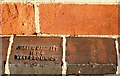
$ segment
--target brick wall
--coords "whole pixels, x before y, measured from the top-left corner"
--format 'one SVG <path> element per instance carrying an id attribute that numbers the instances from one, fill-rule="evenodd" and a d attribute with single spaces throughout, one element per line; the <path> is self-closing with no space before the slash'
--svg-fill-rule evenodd
<path id="1" fill-rule="evenodd" d="M 2 0 L 0 3 L 0 50 L 1 66 L 0 73 L 3 74 L 59 74 L 74 75 L 78 74 L 83 75 L 110 75 L 119 75 L 120 71 L 120 58 L 119 54 L 120 50 L 119 48 L 120 44 L 120 40 L 119 35 L 120 34 L 119 27 L 119 1 L 115 0 L 106 1 L 104 0 L 88 1 L 74 0 L 43 0 L 39 1 L 35 0 L 23 0 L 19 1 L 9 0 Z"/>

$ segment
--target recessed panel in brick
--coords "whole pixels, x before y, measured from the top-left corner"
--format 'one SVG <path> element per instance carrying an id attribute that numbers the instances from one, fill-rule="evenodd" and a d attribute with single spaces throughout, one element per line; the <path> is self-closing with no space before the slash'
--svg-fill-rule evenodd
<path id="1" fill-rule="evenodd" d="M 2 17 L 1 19 L 2 23 L 1 21 L 2 27 L 1 25 L 2 29 L 2 33 L 1 31 L 0 34 L 31 34 L 35 33 L 35 29 L 34 18 L 34 8 L 33 4 L 29 3 L 25 4 L 26 3 L 2 3 L 4 4 L 0 4 L 0 8 L 2 9 L 1 11 Z"/>
<path id="2" fill-rule="evenodd" d="M 17 36 L 19 37 L 15 37 L 10 58 L 10 70 L 12 74 L 61 74 L 62 55 L 62 48 L 61 46 L 62 42 L 62 38 L 54 37 L 42 37 L 30 36 L 24 37 L 26 36 Z"/>
<path id="3" fill-rule="evenodd" d="M 116 5 L 102 4 L 96 5 L 98 4 L 40 4 L 39 7 L 40 17 L 41 33 L 61 34 L 80 34 L 101 35 L 109 35 L 118 34 L 118 6 Z"/>
<path id="4" fill-rule="evenodd" d="M 93 64 L 96 66 L 98 65 L 99 66 L 99 63 L 103 68 L 104 68 L 104 66 L 102 66 L 103 65 L 105 64 L 106 66 L 108 66 L 107 68 L 109 71 L 108 71 L 107 72 L 105 71 L 102 74 L 104 73 L 105 74 L 105 73 L 115 73 L 116 72 L 116 69 L 113 68 L 114 70 L 109 70 L 111 67 L 113 63 L 115 66 L 118 66 L 116 64 L 117 63 L 116 48 L 115 48 L 115 39 L 112 39 L 112 38 L 94 38 L 92 37 L 92 38 L 84 38 L 84 37 L 81 38 L 81 37 L 77 37 L 76 39 L 75 37 L 67 38 L 67 54 L 66 54 L 66 61 L 67 61 L 68 65 L 71 65 L 72 66 L 72 68 L 76 70 L 76 68 L 73 67 L 73 66 L 75 66 L 75 65 L 79 65 L 79 64 L 85 64 L 85 65 L 93 66 Z M 83 69 L 79 67 L 77 67 L 78 69 L 81 69 L 84 70 L 85 72 L 84 72 L 85 75 L 85 72 L 86 72 L 86 74 L 89 73 L 89 72 L 92 71 L 93 73 L 91 73 L 92 74 L 96 73 L 96 74 L 101 74 L 100 70 L 99 72 L 95 72 L 93 71 L 94 70 L 93 68 L 90 68 L 91 70 L 90 71 L 86 71 Z M 73 73 L 69 71 L 70 70 L 70 67 L 68 66 L 68 73 Z M 97 69 L 102 69 L 99 67 Z M 107 63 L 108 65 L 106 65 Z M 110 67 L 108 65 L 110 65 Z M 104 71 L 105 69 L 103 69 Z M 82 66 L 83 67 L 83 66 Z M 84 67 L 85 68 L 85 67 Z M 72 70 L 72 69 L 71 70 Z M 77 71 L 78 71 L 78 70 Z"/>
<path id="5" fill-rule="evenodd" d="M 9 39 L 10 37 L 0 37 L 0 63 L 2 63 L 2 67 L 0 67 L 0 70 L 2 70 L 3 75 L 4 74 L 4 70 L 5 70 L 5 62 L 6 62 L 6 58 L 7 58 L 7 51 L 9 46 Z M 1 59 L 3 59 L 1 60 Z M 0 65 L 1 66 L 1 64 Z M 2 68 L 2 69 L 1 69 Z M 1 71 L 0 71 L 1 72 Z"/>

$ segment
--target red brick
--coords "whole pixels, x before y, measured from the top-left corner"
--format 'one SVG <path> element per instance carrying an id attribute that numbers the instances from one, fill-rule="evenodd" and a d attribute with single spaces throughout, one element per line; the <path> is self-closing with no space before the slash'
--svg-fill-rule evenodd
<path id="1" fill-rule="evenodd" d="M 4 75 L 4 69 L 7 56 L 7 52 L 9 44 L 9 38 L 11 37 L 0 37 L 0 54 L 3 54 L 1 55 L 2 57 L 2 71 Z"/>
<path id="2" fill-rule="evenodd" d="M 94 4 L 88 4 L 90 5 L 82 4 L 41 4 L 39 5 L 40 17 L 41 33 L 59 34 L 81 34 L 104 35 L 114 35 L 118 34 L 118 5 L 112 5 L 98 4 L 100 5 Z"/>
<path id="3" fill-rule="evenodd" d="M 107 38 L 77 38 L 71 37 L 73 38 L 67 38 L 67 55 L 66 60 L 68 63 L 69 64 L 88 64 L 92 63 L 105 64 L 116 64 L 117 62 L 117 57 L 115 45 L 115 39 Z"/>
<path id="4" fill-rule="evenodd" d="M 34 9 L 33 4 L 27 4 L 13 3 L 3 3 L 5 4 L 1 4 L 2 12 L 2 34 L 31 34 L 35 33 L 35 29 L 34 18 Z"/>
<path id="5" fill-rule="evenodd" d="M 11 74 L 61 74 L 62 70 L 62 66 L 61 68 L 62 62 L 62 46 L 61 48 L 62 42 L 62 38 L 54 37 L 45 37 L 29 36 L 16 36 L 15 38 L 14 36 L 14 41 L 13 46 L 11 50 L 12 51 L 10 57 L 10 68 Z M 26 57 L 27 58 L 23 58 L 24 57 L 22 56 Z M 43 57 L 42 59 L 40 58 Z M 23 57 L 21 58 L 19 57 Z M 32 70 L 33 69 L 35 70 Z"/>

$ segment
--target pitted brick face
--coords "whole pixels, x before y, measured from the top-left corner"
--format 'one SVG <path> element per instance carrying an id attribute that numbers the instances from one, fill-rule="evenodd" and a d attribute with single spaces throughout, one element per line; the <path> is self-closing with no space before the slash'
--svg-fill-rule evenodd
<path id="1" fill-rule="evenodd" d="M 3 4 L 1 4 L 2 14 L 2 33 L 0 34 L 31 34 L 35 33 L 35 29 L 34 18 L 34 9 L 33 4 L 24 4 L 16 3 L 18 4 L 10 3 L 12 4 L 8 3 L 9 4 L 5 3 Z"/>

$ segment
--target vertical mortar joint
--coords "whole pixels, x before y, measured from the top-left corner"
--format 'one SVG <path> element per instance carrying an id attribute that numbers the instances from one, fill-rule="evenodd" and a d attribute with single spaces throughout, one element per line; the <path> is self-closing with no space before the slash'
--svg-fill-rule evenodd
<path id="1" fill-rule="evenodd" d="M 9 45 L 7 53 L 7 57 L 5 67 L 5 74 L 10 74 L 9 65 L 9 60 L 11 52 L 12 42 L 13 44 L 14 35 L 11 35 L 10 39 L 9 38 L 9 42 L 10 40 Z"/>
<path id="2" fill-rule="evenodd" d="M 40 33 L 40 23 L 39 18 L 40 20 L 39 15 L 39 4 L 36 2 L 34 2 L 34 6 L 35 16 L 35 20 L 34 18 L 35 21 L 36 33 Z"/>
<path id="3" fill-rule="evenodd" d="M 66 75 L 67 65 L 66 64 L 66 60 L 65 62 L 66 58 L 66 37 L 65 36 L 61 36 L 63 37 L 63 54 L 62 63 L 63 61 L 62 70 L 62 75 Z"/>
<path id="4" fill-rule="evenodd" d="M 117 61 L 118 67 L 117 65 L 117 70 L 116 74 L 120 74 L 120 61 L 119 54 L 119 50 L 118 46 L 119 48 L 118 43 L 118 39 L 116 37 L 115 43 L 117 55 Z"/>

